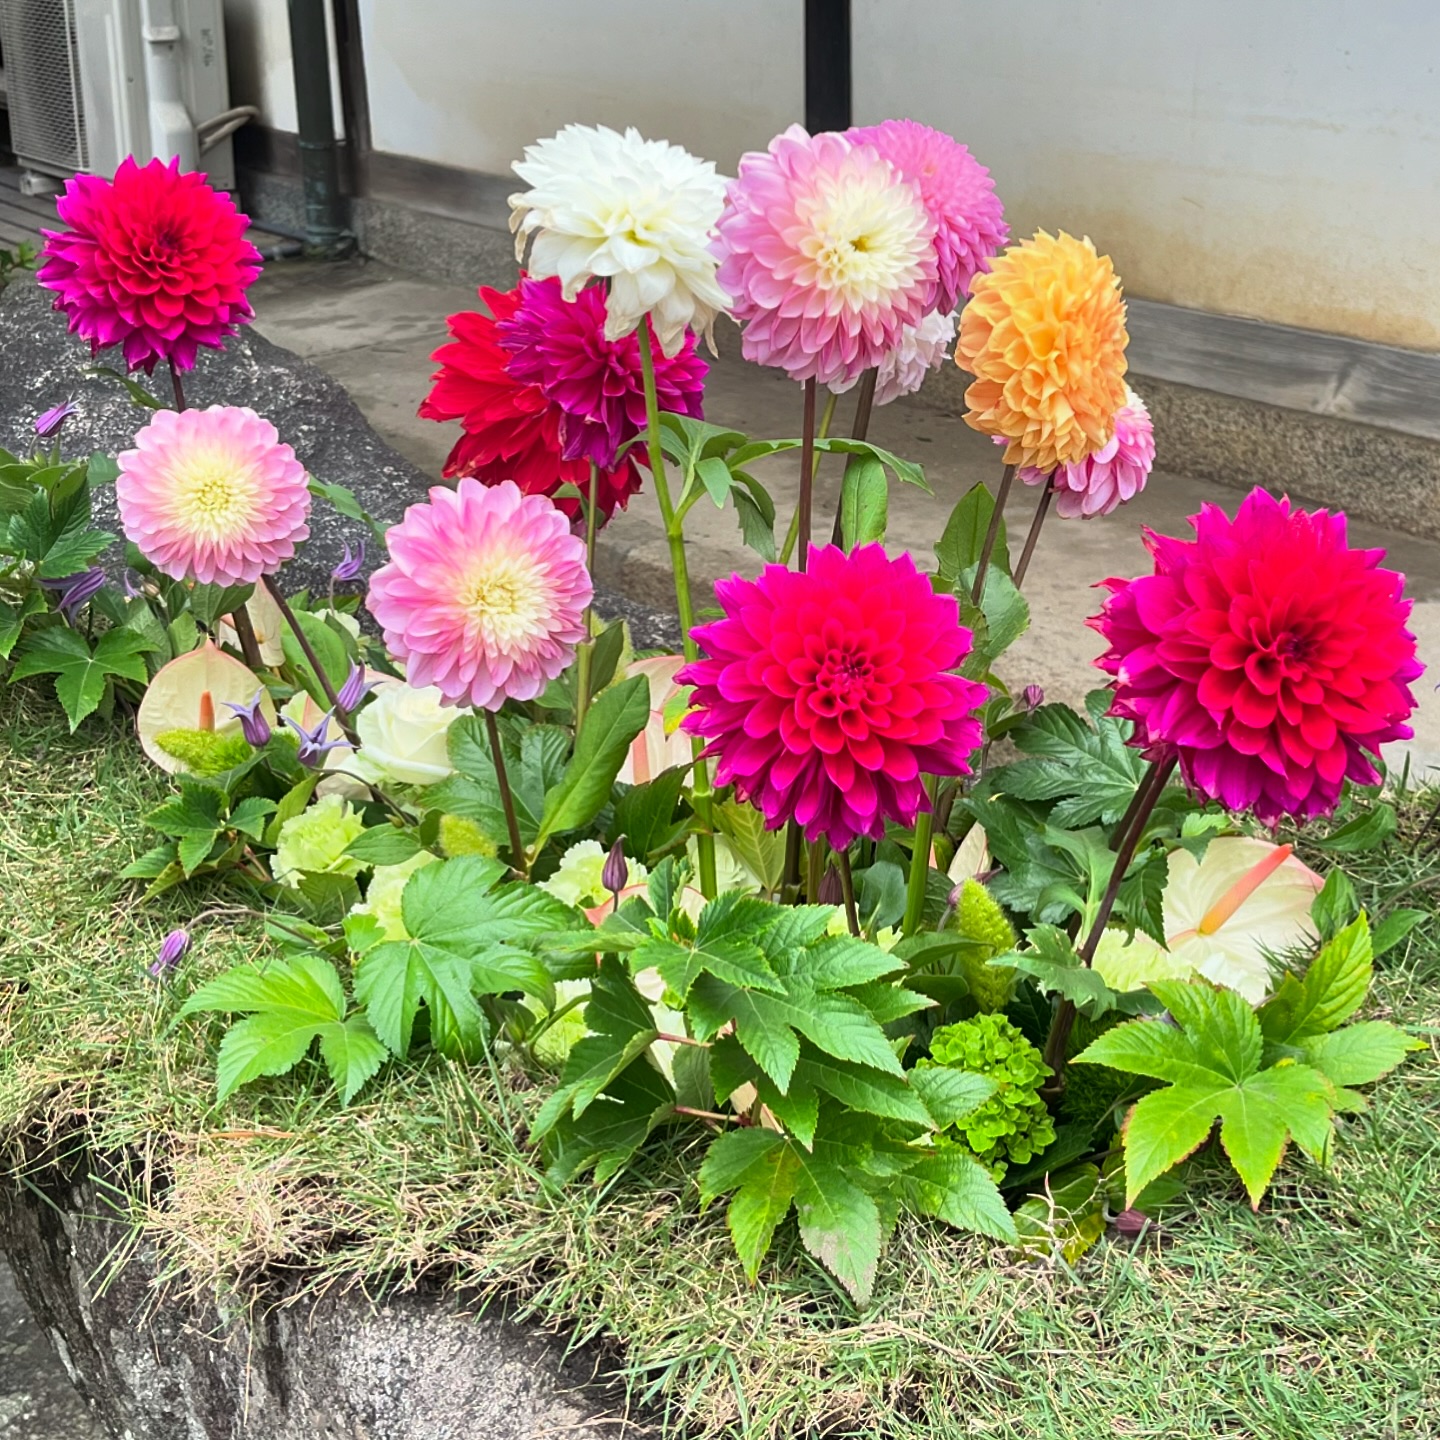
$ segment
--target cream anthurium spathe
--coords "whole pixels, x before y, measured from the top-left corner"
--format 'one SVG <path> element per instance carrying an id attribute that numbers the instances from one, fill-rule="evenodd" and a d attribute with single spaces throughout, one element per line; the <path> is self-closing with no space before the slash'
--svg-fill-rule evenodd
<path id="1" fill-rule="evenodd" d="M 1163 898 L 1165 949 L 1139 931 L 1127 945 L 1107 937 L 1095 956 L 1095 969 L 1112 989 L 1127 990 L 1158 980 L 1197 974 L 1238 993 L 1253 1005 L 1263 1001 L 1271 989 L 1271 960 L 1314 945 L 1319 937 L 1310 914 L 1323 879 L 1293 856 L 1292 848 L 1251 837 L 1231 836 L 1211 840 L 1201 861 L 1184 849 L 1172 853 Z"/>
<path id="2" fill-rule="evenodd" d="M 684 709 L 677 704 L 685 689 L 675 682 L 675 675 L 686 663 L 683 656 L 666 654 L 632 661 L 626 670 L 627 677 L 645 675 L 650 690 L 650 717 L 644 730 L 632 742 L 617 778 L 624 784 L 638 784 L 653 781 L 662 771 L 675 766 L 688 766 L 694 757 L 691 738 L 678 727 Z"/>
<path id="3" fill-rule="evenodd" d="M 711 339 L 715 316 L 728 310 L 729 298 L 716 279 L 717 261 L 708 248 L 724 201 L 726 182 L 709 163 L 666 141 L 645 139 L 632 127 L 621 134 L 609 128 L 572 124 L 530 147 L 512 168 L 530 188 L 510 197 L 518 260 L 524 263 L 526 242 L 531 242 L 528 270 L 534 278 L 559 277 L 568 301 L 594 277 L 609 280 L 605 339 L 614 341 L 634 332 L 649 313 L 662 351 L 669 357 L 679 352 L 687 327 Z"/>
<path id="4" fill-rule="evenodd" d="M 172 731 L 201 731 L 240 735 L 240 721 L 229 704 L 246 705 L 258 696 L 261 712 L 272 725 L 276 719 L 275 706 L 259 677 L 240 661 L 222 651 L 208 639 L 199 647 L 165 664 L 150 681 L 137 711 L 137 734 L 144 753 L 163 770 L 173 774 L 185 769 L 183 762 L 159 745 L 158 737 Z"/>

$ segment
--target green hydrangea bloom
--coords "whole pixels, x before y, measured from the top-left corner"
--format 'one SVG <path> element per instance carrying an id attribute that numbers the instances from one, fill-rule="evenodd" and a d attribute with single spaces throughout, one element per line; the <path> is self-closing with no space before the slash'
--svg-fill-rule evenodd
<path id="1" fill-rule="evenodd" d="M 972 878 L 963 882 L 960 902 L 946 927 L 986 946 L 984 953 L 965 953 L 958 957 L 957 967 L 969 986 L 970 995 L 979 1011 L 989 1013 L 1002 1012 L 1015 996 L 1018 973 L 1013 967 L 992 967 L 987 962 L 995 956 L 1013 950 L 1017 943 L 1016 933 L 1001 908 L 982 884 Z"/>
<path id="2" fill-rule="evenodd" d="M 175 729 L 157 734 L 154 742 L 165 752 L 181 762 L 188 773 L 198 776 L 212 776 L 222 774 L 249 759 L 253 749 L 238 731 L 221 732 L 212 730 Z"/>
<path id="3" fill-rule="evenodd" d="M 468 855 L 490 858 L 496 858 L 498 846 L 475 821 L 451 814 L 443 814 L 440 819 L 438 832 L 440 848 L 446 856 L 451 858 Z"/>
<path id="4" fill-rule="evenodd" d="M 918 1067 L 943 1066 L 988 1076 L 998 1083 L 995 1095 L 954 1126 L 955 1138 L 986 1166 L 997 1182 L 1003 1178 L 1011 1162 L 1026 1163 L 1052 1143 L 1055 1137 L 1054 1123 L 1038 1090 L 1051 1073 L 1040 1052 L 1006 1016 L 994 1014 L 982 1014 L 965 1021 L 937 1029 L 931 1041 L 931 1059 L 918 1061 Z"/>
<path id="5" fill-rule="evenodd" d="M 410 938 L 402 918 L 402 897 L 406 884 L 413 873 L 437 858 L 428 851 L 421 851 L 407 860 L 394 865 L 378 866 L 374 869 L 363 900 L 352 907 L 350 913 L 370 916 L 380 925 L 386 941 L 401 941 Z"/>
<path id="6" fill-rule="evenodd" d="M 366 863 L 344 853 L 347 847 L 365 828 L 363 819 L 341 796 L 333 794 L 319 799 L 281 827 L 271 869 L 276 879 L 298 889 L 302 871 L 352 876 L 359 874 Z"/>

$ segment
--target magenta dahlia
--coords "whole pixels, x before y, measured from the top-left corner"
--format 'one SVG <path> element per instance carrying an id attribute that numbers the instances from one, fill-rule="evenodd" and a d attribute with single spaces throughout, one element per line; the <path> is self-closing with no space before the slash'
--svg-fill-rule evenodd
<path id="1" fill-rule="evenodd" d="M 583 289 L 567 303 L 559 278 L 520 280 L 517 305 L 512 314 L 495 325 L 499 343 L 509 356 L 506 370 L 516 380 L 535 387 L 563 412 L 560 427 L 563 459 L 594 462 L 603 471 L 615 468 L 618 449 L 646 427 L 646 415 L 638 337 L 634 329 L 615 341 L 605 339 L 606 295 L 599 285 Z M 701 418 L 704 381 L 709 367 L 696 352 L 696 335 L 687 330 L 676 355 L 666 356 L 652 345 L 659 410 Z"/>
<path id="2" fill-rule="evenodd" d="M 706 754 L 718 756 L 717 784 L 729 784 L 763 812 L 772 830 L 793 818 L 811 839 L 822 836 L 839 849 L 859 835 L 881 838 L 887 820 L 909 825 L 928 803 L 921 776 L 969 774 L 968 758 L 983 739 L 976 712 L 988 693 L 985 686 L 950 673 L 971 649 L 972 633 L 960 624 L 956 599 L 936 593 L 908 554 L 891 560 L 877 543 L 846 553 L 833 545 L 812 549 L 805 573 L 768 564 L 755 581 L 735 575 L 715 586 L 725 617 L 691 632 L 706 654 L 676 675 L 676 682 L 695 686 L 684 728 L 709 740 Z"/>
<path id="3" fill-rule="evenodd" d="M 1233 520 L 1211 504 L 1191 519 L 1195 540 L 1146 534 L 1155 563 L 1154 575 L 1102 582 L 1112 592 L 1101 614 L 1089 622 L 1110 644 L 1096 663 L 1114 677 L 1112 714 L 1135 722 L 1133 742 L 1154 759 L 1177 757 L 1186 780 L 1196 791 L 1236 811 L 1250 809 L 1265 823 L 1328 814 L 1336 807 L 1345 779 L 1368 785 L 1380 779 L 1372 762 L 1382 744 L 1412 735 L 1405 722 L 1417 705 L 1408 684 L 1421 674 L 1402 575 L 1379 567 L 1385 551 L 1349 548 L 1344 515 L 1296 510 L 1257 487 L 1242 503 Z"/>
<path id="4" fill-rule="evenodd" d="M 935 226 L 914 184 L 872 146 L 832 132 L 810 136 L 797 124 L 772 140 L 766 153 L 746 153 L 730 186 L 713 248 L 720 261 L 717 278 L 732 297 L 732 314 L 743 325 L 742 350 L 748 360 L 785 369 L 794 380 L 845 385 L 884 359 L 906 327 L 916 325 L 934 305 L 937 273 Z"/>
<path id="5" fill-rule="evenodd" d="M 38 272 L 39 283 L 56 292 L 55 308 L 67 315 L 70 331 L 91 342 L 92 353 L 120 343 L 127 366 L 151 372 L 160 360 L 182 370 L 193 368 L 199 346 L 217 348 L 253 315 L 245 291 L 261 270 L 261 255 L 243 236 L 249 222 L 228 196 L 211 188 L 204 173 L 179 171 L 178 159 L 167 164 L 156 158 L 141 167 L 127 157 L 110 180 L 85 174 L 70 178 L 56 210 L 67 231 L 45 231 L 44 261 Z"/>
<path id="6" fill-rule="evenodd" d="M 946 134 L 909 119 L 884 121 L 877 125 L 853 128 L 845 133 L 854 140 L 871 145 L 907 178 L 917 183 L 922 201 L 934 224 L 938 270 L 935 309 L 947 314 L 954 310 L 975 274 L 988 269 L 991 257 L 1007 244 L 1009 233 L 989 170 L 977 161 L 966 146 Z"/>

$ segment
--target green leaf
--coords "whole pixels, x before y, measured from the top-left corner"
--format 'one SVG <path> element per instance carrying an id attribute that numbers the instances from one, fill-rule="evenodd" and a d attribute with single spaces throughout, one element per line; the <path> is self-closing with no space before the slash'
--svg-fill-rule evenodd
<path id="1" fill-rule="evenodd" d="M 730 469 L 725 460 L 716 456 L 699 459 L 695 467 L 695 472 L 717 508 L 722 508 L 734 482 Z"/>
<path id="2" fill-rule="evenodd" d="M 1085 1163 L 1050 1177 L 1043 1192 L 1023 1201 L 1014 1214 L 1018 1245 L 1022 1254 L 1039 1259 L 1048 1259 L 1057 1256 L 1072 1265 L 1103 1235 L 1105 1228 L 1105 1193 L 1097 1166 Z"/>
<path id="3" fill-rule="evenodd" d="M 1091 1018 L 1098 1018 L 1116 1008 L 1118 998 L 1096 971 L 1082 964 L 1069 937 L 1054 925 L 1036 926 L 1025 933 L 1033 949 L 1025 951 L 1015 951 L 996 957 L 996 961 L 1012 967 L 1032 977 L 1044 993 L 1061 995 Z"/>
<path id="4" fill-rule="evenodd" d="M 352 1015 L 347 1020 L 323 1027 L 319 1033 L 321 1055 L 338 1090 L 342 1104 L 347 1104 L 377 1071 L 389 1054 L 361 1015 Z"/>
<path id="5" fill-rule="evenodd" d="M 148 647 L 144 638 L 127 629 L 111 630 L 102 636 L 92 652 L 83 636 L 67 628 L 52 626 L 28 637 L 17 659 L 10 679 L 17 680 L 39 674 L 54 673 L 56 692 L 66 712 L 72 733 L 98 706 L 112 677 L 120 677 L 143 683 L 148 676 L 142 656 Z"/>
<path id="6" fill-rule="evenodd" d="M 389 866 L 403 863 L 420 853 L 422 847 L 414 833 L 391 824 L 385 824 L 366 829 L 347 846 L 345 854 L 377 866 Z"/>
<path id="7" fill-rule="evenodd" d="M 1322 939 L 1328 941 L 1354 919 L 1360 907 L 1352 882 L 1342 869 L 1336 868 L 1330 871 L 1312 906 L 1311 917 Z"/>
<path id="8" fill-rule="evenodd" d="M 743 544 L 758 555 L 766 563 L 775 563 L 777 556 L 774 533 L 773 504 L 768 517 L 764 508 L 747 492 L 738 488 L 731 491 L 741 530 Z"/>
<path id="9" fill-rule="evenodd" d="M 353 491 L 341 485 L 317 480 L 311 477 L 308 482 L 308 488 L 311 495 L 324 499 L 340 514 L 366 525 L 377 539 L 383 542 L 387 526 L 375 520 L 361 505 Z"/>
<path id="10" fill-rule="evenodd" d="M 847 550 L 856 546 L 884 540 L 888 521 L 888 489 L 884 467 L 874 456 L 855 455 L 847 463 L 841 487 L 842 540 Z"/>
<path id="11" fill-rule="evenodd" d="M 1302 1040 L 1334 1030 L 1360 1007 L 1368 990 L 1373 972 L 1371 939 L 1367 917 L 1363 913 L 1320 949 L 1301 979 L 1287 972 L 1274 993 L 1257 1012 L 1265 1039 L 1275 1045 L 1294 1045 Z"/>
<path id="12" fill-rule="evenodd" d="M 258 843 L 262 840 L 268 817 L 274 813 L 277 807 L 276 802 L 264 797 L 250 796 L 241 800 L 231 811 L 226 822 L 226 829 L 239 831 Z"/>
<path id="13" fill-rule="evenodd" d="M 695 982 L 690 995 L 690 1017 L 697 1026 L 697 1039 L 709 1039 L 733 1019 L 740 1043 L 783 1093 L 788 1089 L 799 1055 L 799 1040 L 783 1015 L 762 997 L 702 974 Z"/>
<path id="14" fill-rule="evenodd" d="M 225 586 L 213 584 L 197 584 L 190 590 L 189 607 L 198 623 L 208 629 L 213 629 L 220 617 L 232 614 L 248 602 L 254 593 L 255 585 Z"/>
<path id="15" fill-rule="evenodd" d="M 112 456 L 101 451 L 94 451 L 88 459 L 86 472 L 89 483 L 92 487 L 103 487 L 114 483 L 118 478 L 120 472 L 117 460 Z"/>
<path id="16" fill-rule="evenodd" d="M 1085 720 L 1068 706 L 1053 704 L 1042 706 L 1009 734 L 1017 747 L 1032 757 L 1004 767 L 1000 783 L 1005 793 L 1026 800 L 1061 800 L 1050 815 L 1050 822 L 1059 829 L 1076 829 L 1100 821 L 1110 825 L 1119 819 L 1133 798 L 1147 768 L 1139 753 L 1126 744 L 1126 731 L 1113 720 L 1102 719 L 1098 730 L 1092 730 Z"/>
<path id="17" fill-rule="evenodd" d="M 853 1110 L 928 1128 L 932 1127 L 932 1118 L 920 1086 L 913 1084 L 917 1071 L 912 1070 L 903 1078 L 819 1054 L 807 1047 L 795 1070 L 791 1088 L 823 1091 Z"/>
<path id="18" fill-rule="evenodd" d="M 757 879 L 764 891 L 774 893 L 781 883 L 784 858 L 784 840 L 781 832 L 766 830 L 763 814 L 753 806 L 733 800 L 728 800 L 714 807 L 713 811 L 716 827 L 729 843 L 736 856 Z"/>
<path id="19" fill-rule="evenodd" d="M 1415 926 L 1429 918 L 1430 912 L 1412 908 L 1404 908 L 1391 912 L 1374 930 L 1372 936 L 1372 958 L 1377 958 L 1401 943 Z"/>
<path id="20" fill-rule="evenodd" d="M 593 648 L 590 683 L 590 699 L 598 694 L 608 686 L 614 677 L 626 645 L 626 627 L 622 621 L 617 621 L 605 627 L 591 643 Z"/>
<path id="21" fill-rule="evenodd" d="M 936 547 L 940 578 L 953 588 L 965 570 L 978 564 L 984 540 L 994 509 L 994 500 L 984 483 L 973 486 L 954 508 Z M 1003 520 L 992 553 L 991 564 L 1008 574 L 1011 569 Z"/>
<path id="22" fill-rule="evenodd" d="M 295 612 L 297 622 L 314 650 L 320 665 L 337 691 L 345 683 L 350 665 L 350 653 L 347 647 L 347 639 L 337 625 L 333 625 L 324 617 L 302 610 Z M 329 703 L 325 689 L 314 672 L 289 625 L 285 623 L 282 627 L 281 639 L 286 659 L 299 676 L 304 687 L 322 708 Z"/>
<path id="23" fill-rule="evenodd" d="M 794 1200 L 801 1237 L 806 1248 L 837 1278 L 858 1305 L 867 1303 L 873 1286 L 882 1240 L 881 1218 L 873 1197 L 854 1183 L 840 1157 L 818 1143 L 814 1155 L 792 1146 L 796 1167 Z"/>
<path id="24" fill-rule="evenodd" d="M 900 1179 L 907 1207 L 916 1213 L 932 1215 L 957 1228 L 986 1235 L 1011 1244 L 1016 1240 L 1015 1224 L 995 1183 L 978 1161 L 957 1146 L 927 1153 L 914 1168 Z"/>
<path id="25" fill-rule="evenodd" d="M 1397 822 L 1394 807 L 1380 801 L 1325 837 L 1311 840 L 1318 848 L 1338 853 L 1354 854 L 1369 851 L 1382 845 L 1395 831 Z"/>
<path id="26" fill-rule="evenodd" d="M 928 1065 L 910 1070 L 908 1077 L 910 1083 L 922 1102 L 935 1129 L 944 1130 L 982 1105 L 996 1093 L 997 1082 L 988 1076 L 970 1073 L 942 1065 Z"/>
<path id="27" fill-rule="evenodd" d="M 747 1276 L 753 1284 L 757 1278 L 760 1264 L 769 1248 L 775 1230 L 789 1212 L 798 1187 L 800 1171 L 799 1153 L 793 1145 L 786 1144 L 765 1156 L 730 1201 L 726 1216 L 728 1229 Z"/>
<path id="28" fill-rule="evenodd" d="M 131 376 L 118 371 L 108 366 L 88 366 L 81 369 L 83 374 L 108 378 L 119 382 L 125 389 L 134 404 L 148 410 L 158 410 L 166 407 L 162 401 Z"/>
<path id="29" fill-rule="evenodd" d="M 1326 1034 L 1312 1037 L 1302 1042 L 1301 1047 L 1305 1060 L 1335 1085 L 1347 1087 L 1372 1083 L 1397 1067 L 1411 1050 L 1423 1048 L 1423 1042 L 1411 1038 L 1393 1024 L 1378 1020 L 1353 1024 Z"/>
<path id="30" fill-rule="evenodd" d="M 649 721 L 649 682 L 641 675 L 617 684 L 598 697 L 588 713 L 575 745 L 575 752 L 559 783 L 547 793 L 536 840 L 537 850 L 550 835 L 580 828 L 593 820 L 607 800 L 630 745 Z"/>
<path id="31" fill-rule="evenodd" d="M 632 787 L 617 803 L 611 831 L 617 837 L 624 835 L 626 854 L 648 863 L 655 854 L 674 845 L 687 832 L 686 822 L 674 819 L 687 772 L 685 767 L 677 766 L 664 771 L 652 781 Z"/>

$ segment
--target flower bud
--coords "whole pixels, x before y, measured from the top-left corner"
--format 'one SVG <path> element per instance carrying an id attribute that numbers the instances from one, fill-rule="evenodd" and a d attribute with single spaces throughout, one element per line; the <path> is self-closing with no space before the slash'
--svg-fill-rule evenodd
<path id="1" fill-rule="evenodd" d="M 1027 714 L 1032 713 L 1044 703 L 1044 690 L 1040 685 L 1031 683 L 1025 686 L 1021 695 L 1021 706 Z"/>
<path id="2" fill-rule="evenodd" d="M 165 936 L 158 950 L 156 958 L 148 968 L 148 973 L 153 977 L 158 978 L 170 972 L 190 948 L 191 941 L 188 933 L 183 927 L 172 931 Z"/>
<path id="3" fill-rule="evenodd" d="M 269 743 L 272 733 L 268 720 L 260 708 L 264 691 L 256 691 L 255 697 L 247 704 L 224 702 L 240 719 L 242 733 L 246 742 L 256 749 L 262 748 Z"/>
<path id="4" fill-rule="evenodd" d="M 346 680 L 337 694 L 338 709 L 347 714 L 356 710 L 375 687 L 377 682 L 366 681 L 364 668 L 352 661 Z"/>
<path id="5" fill-rule="evenodd" d="M 36 418 L 34 425 L 36 436 L 42 439 L 50 438 L 58 434 L 66 419 L 75 413 L 77 406 L 72 402 L 65 402 L 49 409 Z"/>
<path id="6" fill-rule="evenodd" d="M 839 906 L 843 901 L 843 889 L 837 869 L 833 866 L 828 866 L 825 871 L 819 885 L 816 903 L 831 906 Z"/>
<path id="7" fill-rule="evenodd" d="M 602 883 L 607 891 L 616 897 L 617 905 L 620 892 L 624 890 L 628 880 L 629 869 L 623 848 L 624 836 L 617 838 L 610 850 L 602 870 Z"/>
<path id="8" fill-rule="evenodd" d="M 346 583 L 356 580 L 363 572 L 365 560 L 365 544 L 363 538 L 359 543 L 358 552 L 353 553 L 348 541 L 344 542 L 342 559 L 331 572 L 332 580 L 337 583 Z"/>

